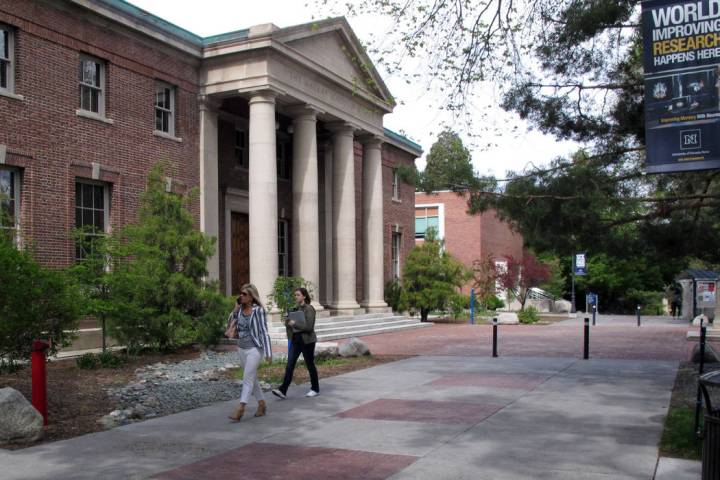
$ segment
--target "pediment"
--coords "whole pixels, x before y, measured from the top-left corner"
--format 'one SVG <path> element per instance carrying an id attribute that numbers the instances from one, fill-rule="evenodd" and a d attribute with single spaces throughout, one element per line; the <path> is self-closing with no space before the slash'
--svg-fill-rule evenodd
<path id="1" fill-rule="evenodd" d="M 280 30 L 272 36 L 310 60 L 337 75 L 357 88 L 362 89 L 390 105 L 395 105 L 391 95 L 372 63 L 365 53 L 363 48 L 344 19 L 340 18 L 322 22 L 318 24 L 303 25 Z"/>

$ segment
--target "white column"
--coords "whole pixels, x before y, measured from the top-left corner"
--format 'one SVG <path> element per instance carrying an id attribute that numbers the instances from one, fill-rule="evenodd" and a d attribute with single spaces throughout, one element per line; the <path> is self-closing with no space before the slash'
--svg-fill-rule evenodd
<path id="1" fill-rule="evenodd" d="M 208 97 L 203 95 L 199 100 L 200 120 L 199 145 L 200 187 L 200 230 L 208 236 L 214 237 L 219 241 L 219 211 L 218 176 L 218 119 L 217 104 Z M 218 280 L 220 275 L 219 255 L 218 253 L 219 243 L 216 243 L 215 253 L 209 258 L 207 266 L 209 280 Z"/>
<path id="2" fill-rule="evenodd" d="M 333 155 L 334 159 L 333 194 L 333 251 L 334 277 L 334 296 L 332 307 L 338 310 L 351 310 L 360 308 L 356 298 L 356 248 L 355 177 L 353 139 L 354 127 L 346 123 L 327 125 L 333 133 Z"/>
<path id="3" fill-rule="evenodd" d="M 363 237 L 364 293 L 362 306 L 369 309 L 388 306 L 384 301 L 384 283 L 383 212 L 383 195 L 381 149 L 382 141 L 376 136 L 363 137 L 364 154 L 363 161 Z"/>
<path id="4" fill-rule="evenodd" d="M 328 141 L 324 147 L 324 179 L 325 183 L 324 187 L 325 223 L 325 250 L 323 253 L 325 256 L 325 272 L 324 297 L 326 301 L 326 305 L 331 305 L 334 301 L 334 274 L 333 251 L 333 238 L 334 234 L 333 223 L 333 166 L 333 158 L 332 143 Z"/>
<path id="5" fill-rule="evenodd" d="M 278 234 L 277 193 L 276 141 L 275 118 L 275 94 L 270 91 L 261 91 L 253 94 L 249 102 L 249 231 L 250 280 L 257 288 L 264 303 L 271 290 L 278 273 Z"/>
<path id="6" fill-rule="evenodd" d="M 293 275 L 302 277 L 312 283 L 315 292 L 312 296 L 312 304 L 317 311 L 323 309 L 319 302 L 320 290 L 319 225 L 318 167 L 317 148 L 316 119 L 317 111 L 309 106 L 292 111 L 294 132 L 293 137 L 293 169 L 292 178 L 293 200 L 292 232 L 293 262 Z"/>

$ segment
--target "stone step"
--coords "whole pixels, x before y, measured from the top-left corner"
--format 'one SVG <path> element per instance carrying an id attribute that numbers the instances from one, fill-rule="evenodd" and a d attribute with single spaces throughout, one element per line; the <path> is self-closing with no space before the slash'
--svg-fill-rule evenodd
<path id="1" fill-rule="evenodd" d="M 402 318 L 397 320 L 372 323 L 366 323 L 350 325 L 339 325 L 335 326 L 331 325 L 315 328 L 316 334 L 328 334 L 346 332 L 359 329 L 366 329 L 384 326 L 401 325 L 406 325 L 418 323 L 418 321 L 413 319 Z"/>
<path id="2" fill-rule="evenodd" d="M 343 322 L 339 325 L 328 325 L 316 328 L 316 334 L 319 341 L 324 341 L 383 333 L 394 331 L 409 329 L 421 328 L 432 325 L 431 323 L 423 323 L 417 318 L 400 317 L 394 316 L 391 320 L 387 321 L 381 318 L 374 321 L 364 321 L 348 325 Z M 287 340 L 284 329 L 281 331 L 275 330 L 271 330 L 270 334 L 272 343 L 277 344 L 284 344 Z"/>
<path id="3" fill-rule="evenodd" d="M 328 328 L 358 326 L 366 325 L 384 322 L 388 322 L 404 320 L 409 318 L 401 315 L 386 315 L 381 317 L 368 318 L 348 317 L 335 321 L 337 320 L 328 319 L 316 320 L 315 329 L 317 331 Z M 279 332 L 284 333 L 285 329 L 284 325 L 273 323 L 268 326 L 269 332 Z"/>
<path id="4" fill-rule="evenodd" d="M 405 330 L 409 330 L 428 327 L 432 326 L 432 323 L 428 322 L 423 323 L 419 322 L 402 325 L 381 326 L 360 330 L 355 330 L 351 332 L 318 335 L 318 341 L 327 341 L 353 337 L 358 337 Z"/>

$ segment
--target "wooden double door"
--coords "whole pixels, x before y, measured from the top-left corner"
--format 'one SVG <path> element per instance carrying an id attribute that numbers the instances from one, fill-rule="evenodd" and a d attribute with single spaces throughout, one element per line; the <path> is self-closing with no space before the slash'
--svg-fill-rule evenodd
<path id="1" fill-rule="evenodd" d="M 232 279 L 232 295 L 238 294 L 241 286 L 250 281 L 249 257 L 249 218 L 247 214 L 231 212 L 231 257 Z"/>

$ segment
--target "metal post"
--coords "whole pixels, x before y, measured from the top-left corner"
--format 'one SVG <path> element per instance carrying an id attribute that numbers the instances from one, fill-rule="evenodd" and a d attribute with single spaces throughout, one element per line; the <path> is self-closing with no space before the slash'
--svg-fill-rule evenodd
<path id="1" fill-rule="evenodd" d="M 475 301 L 474 288 L 471 288 L 470 295 L 470 324 L 474 324 L 474 307 Z"/>
<path id="2" fill-rule="evenodd" d="M 38 412 L 42 415 L 43 419 L 44 425 L 48 424 L 47 380 L 46 365 L 46 352 L 50 347 L 50 343 L 40 340 L 35 340 L 32 345 L 31 360 L 31 373 L 32 381 L 31 396 L 32 404 Z"/>
<path id="3" fill-rule="evenodd" d="M 498 326 L 497 321 L 497 317 L 493 317 L 493 344 L 492 346 L 493 350 L 492 356 L 495 357 L 493 358 L 498 357 L 497 348 L 497 332 Z"/>
<path id="4" fill-rule="evenodd" d="M 636 308 L 637 314 L 637 326 L 640 327 L 641 325 L 641 306 L 639 305 L 638 304 Z"/>
<path id="5" fill-rule="evenodd" d="M 571 277 L 571 313 L 576 313 L 576 308 L 575 285 L 575 252 L 572 256 Z"/>
<path id="6" fill-rule="evenodd" d="M 589 336 L 590 332 L 589 319 L 588 317 L 585 317 L 584 322 L 584 346 L 583 359 L 589 359 Z"/>
<path id="7" fill-rule="evenodd" d="M 698 439 L 701 435 L 699 425 L 700 414 L 702 407 L 702 394 L 700 385 L 698 381 L 694 425 L 694 430 Z M 699 372 L 698 376 L 702 375 L 704 371 L 704 362 L 706 342 L 706 327 L 701 325 L 700 332 L 700 345 L 699 352 L 700 356 L 699 363 Z"/>
<path id="8" fill-rule="evenodd" d="M 594 303 L 593 307 L 592 320 L 592 325 L 595 326 L 596 324 L 596 315 L 597 307 Z"/>

